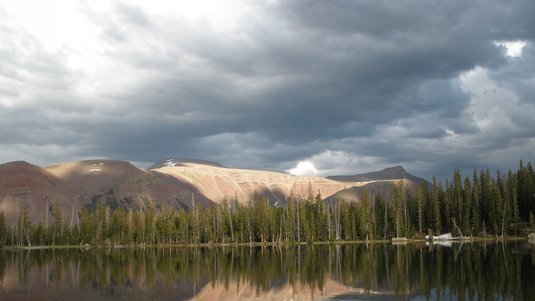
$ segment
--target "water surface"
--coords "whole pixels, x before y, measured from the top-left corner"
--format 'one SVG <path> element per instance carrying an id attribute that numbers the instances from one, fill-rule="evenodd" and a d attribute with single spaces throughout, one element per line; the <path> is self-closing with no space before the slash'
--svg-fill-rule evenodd
<path id="1" fill-rule="evenodd" d="M 493 242 L 444 245 L 409 244 L 405 245 L 374 244 L 262 247 L 167 248 L 99 249 L 84 250 L 74 249 L 0 251 L 0 300 L 440 300 L 532 300 L 535 295 L 535 246 L 524 242 L 497 243 Z"/>

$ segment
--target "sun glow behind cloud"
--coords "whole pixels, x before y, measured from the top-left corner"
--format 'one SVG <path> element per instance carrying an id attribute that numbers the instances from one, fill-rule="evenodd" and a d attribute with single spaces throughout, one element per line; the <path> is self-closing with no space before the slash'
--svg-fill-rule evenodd
<path id="1" fill-rule="evenodd" d="M 20 32 L 18 47 L 27 51 L 19 54 L 34 58 L 36 51 L 51 57 L 60 57 L 63 66 L 77 78 L 73 80 L 73 92 L 85 99 L 93 98 L 91 102 L 100 102 L 94 99 L 121 94 L 116 90 L 133 89 L 144 82 L 154 80 L 155 72 L 145 72 L 135 64 L 125 61 L 125 53 L 134 54 L 149 61 L 154 56 L 146 57 L 146 53 L 158 51 L 180 57 L 182 63 L 188 60 L 192 55 L 179 52 L 182 46 L 168 43 L 180 37 L 176 27 L 183 27 L 182 32 L 189 33 L 193 29 L 201 30 L 190 34 L 202 36 L 206 31 L 224 35 L 232 34 L 241 28 L 242 16 L 251 10 L 243 0 L 218 1 L 200 0 L 194 1 L 142 0 L 122 1 L 95 0 L 90 2 L 65 0 L 35 1 L 28 0 L 8 1 L 0 6 L 0 16 L 3 24 L 13 32 Z M 0 99 L 0 105 L 7 106 L 13 105 L 13 101 Z M 0 45 L 14 43 L 0 38 Z M 152 32 L 170 33 L 158 36 Z"/>
<path id="2" fill-rule="evenodd" d="M 286 171 L 290 173 L 290 174 L 299 176 L 310 175 L 315 175 L 319 172 L 311 161 L 299 161 L 297 165 L 293 168 L 289 170 Z"/>
<path id="3" fill-rule="evenodd" d="M 170 12 L 180 17 L 185 17 L 187 20 L 195 22 L 207 22 L 213 29 L 220 30 L 232 30 L 237 27 L 241 17 L 246 10 L 244 2 L 240 0 L 222 1 L 204 0 L 188 1 L 190 0 L 177 1 L 159 0 L 155 6 L 166 9 L 160 11 L 161 13 Z M 154 6 L 154 2 L 138 1 L 141 6 L 142 3 L 147 4 L 147 8 Z"/>
<path id="4" fill-rule="evenodd" d="M 77 3 L 73 1 L 59 0 L 41 1 L 18 0 L 20 1 L 10 1 L 4 4 L 2 8 L 7 11 L 10 15 L 14 16 L 11 20 L 11 26 L 19 28 L 39 41 L 45 50 L 53 52 L 59 51 L 65 48 L 74 49 L 81 49 L 95 46 L 96 40 L 96 28 L 87 22 L 86 18 L 81 15 L 77 7 Z"/>
<path id="5" fill-rule="evenodd" d="M 520 41 L 494 41 L 495 45 L 501 46 L 506 48 L 506 54 L 504 55 L 511 57 L 520 57 L 522 54 L 522 50 L 526 45 L 526 41 L 522 41 L 518 40 Z"/>
<path id="6" fill-rule="evenodd" d="M 87 12 L 84 2 L 65 0 L 36 1 L 28 0 L 19 0 L 3 2 L 1 9 L 9 15 L 15 16 L 14 22 L 28 33 L 32 34 L 43 42 L 44 46 L 57 50 L 66 45 L 81 47 L 89 47 L 94 40 L 97 28 L 89 23 L 83 12 Z M 134 0 L 127 3 L 152 16 L 168 16 L 195 23 L 204 22 L 215 30 L 231 30 L 236 29 L 241 18 L 249 9 L 242 0 L 219 1 L 202 0 L 190 1 L 179 1 L 157 0 L 152 1 Z M 111 1 L 95 0 L 91 2 L 91 12 L 103 12 L 111 10 L 121 2 Z M 89 36 L 93 38 L 88 40 Z"/>

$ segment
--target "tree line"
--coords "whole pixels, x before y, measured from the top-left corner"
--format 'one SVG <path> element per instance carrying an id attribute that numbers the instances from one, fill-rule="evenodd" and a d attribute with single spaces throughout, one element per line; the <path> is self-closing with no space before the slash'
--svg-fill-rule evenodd
<path id="1" fill-rule="evenodd" d="M 472 175 L 463 178 L 459 169 L 454 170 L 452 179 L 440 184 L 435 177 L 432 183 L 422 182 L 416 187 L 399 182 L 392 185 L 390 197 L 386 199 L 381 194 L 373 195 L 367 190 L 362 191 L 359 202 L 347 202 L 343 200 L 325 201 L 319 193 L 315 197 L 311 188 L 306 198 L 297 198 L 290 194 L 286 206 L 280 207 L 271 206 L 266 196 L 255 194 L 247 204 L 242 204 L 235 200 L 223 200 L 220 205 L 214 203 L 207 207 L 195 206 L 190 209 L 173 209 L 166 205 L 159 207 L 149 205 L 142 210 L 113 209 L 99 202 L 94 209 L 82 208 L 76 223 L 70 222 L 62 214 L 58 204 L 53 203 L 50 208 L 52 217 L 50 223 L 31 223 L 26 207 L 20 210 L 16 225 L 8 226 L 3 213 L 0 213 L 0 245 L 22 246 L 41 245 L 137 245 L 235 243 L 289 243 L 293 242 L 374 240 L 389 239 L 393 237 L 421 237 L 426 234 L 438 234 L 448 232 L 465 236 L 489 236 L 504 237 L 529 228 L 535 229 L 535 176 L 531 162 L 524 166 L 521 160 L 518 171 L 502 174 L 499 170 L 493 176 L 488 169 L 481 171 L 474 170 Z"/>

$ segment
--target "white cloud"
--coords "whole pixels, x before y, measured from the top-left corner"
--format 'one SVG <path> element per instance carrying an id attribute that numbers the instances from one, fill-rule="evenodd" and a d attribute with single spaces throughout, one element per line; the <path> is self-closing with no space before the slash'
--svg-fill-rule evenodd
<path id="1" fill-rule="evenodd" d="M 338 175 L 350 175 L 378 170 L 385 168 L 385 162 L 380 162 L 382 158 L 371 156 L 363 156 L 345 151 L 337 150 L 326 150 L 302 160 L 292 169 L 287 170 L 290 174 L 299 175 L 329 176 Z"/>
<path id="2" fill-rule="evenodd" d="M 526 45 L 526 41 L 522 41 L 518 40 L 520 41 L 495 41 L 494 43 L 499 46 L 505 47 L 506 49 L 506 56 L 513 57 L 520 57 L 522 54 L 522 50 Z"/>
<path id="3" fill-rule="evenodd" d="M 465 112 L 470 115 L 479 128 L 483 133 L 500 132 L 512 130 L 516 127 L 512 121 L 511 116 L 516 116 L 521 112 L 517 110 L 521 105 L 515 92 L 508 87 L 505 83 L 496 82 L 489 74 L 489 70 L 478 67 L 460 76 L 461 86 L 471 97 L 470 105 L 467 107 Z"/>
<path id="4" fill-rule="evenodd" d="M 18 0 L 20 1 L 9 1 L 2 5 L 4 10 L 13 17 L 6 22 L 39 40 L 46 51 L 57 52 L 65 48 L 76 49 L 81 49 L 95 46 L 96 38 L 97 28 L 88 23 L 86 19 L 78 11 L 77 2 L 73 1 L 57 0 L 45 1 Z"/>
<path id="5" fill-rule="evenodd" d="M 311 175 L 315 175 L 319 172 L 311 161 L 299 161 L 297 165 L 293 168 L 289 170 L 286 171 L 290 173 L 290 174 L 300 176 Z"/>

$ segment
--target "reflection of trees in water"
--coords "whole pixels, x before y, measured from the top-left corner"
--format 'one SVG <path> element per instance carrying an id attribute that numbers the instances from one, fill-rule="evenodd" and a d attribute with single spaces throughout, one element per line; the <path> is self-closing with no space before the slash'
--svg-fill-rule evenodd
<path id="1" fill-rule="evenodd" d="M 19 283 L 24 286 L 35 277 L 39 277 L 49 288 L 72 287 L 103 289 L 120 285 L 128 287 L 149 288 L 159 285 L 168 286 L 182 284 L 199 289 L 206 285 L 228 287 L 232 285 L 256 287 L 258 292 L 266 291 L 286 283 L 293 287 L 300 286 L 322 291 L 329 278 L 352 287 L 362 288 L 368 291 L 386 291 L 401 295 L 422 294 L 429 298 L 433 291 L 437 294 L 448 291 L 460 300 L 489 299 L 497 298 L 521 300 L 535 295 L 535 289 L 532 285 L 535 264 L 534 249 L 526 249 L 524 244 L 511 242 L 503 245 L 498 243 L 484 244 L 456 244 L 451 248 L 417 245 L 393 246 L 388 244 L 320 246 L 302 245 L 298 246 L 190 248 L 100 249 L 86 251 L 75 249 L 0 251 L 0 279 L 6 278 L 6 270 L 16 270 Z"/>

